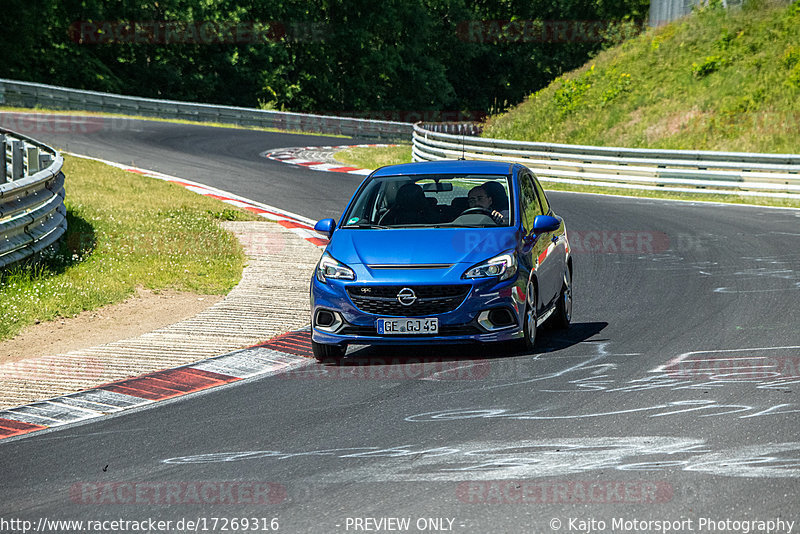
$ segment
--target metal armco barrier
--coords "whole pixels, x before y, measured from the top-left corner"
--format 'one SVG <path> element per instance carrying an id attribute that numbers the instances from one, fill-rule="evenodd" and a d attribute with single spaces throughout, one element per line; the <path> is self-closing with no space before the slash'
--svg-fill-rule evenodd
<path id="1" fill-rule="evenodd" d="M 0 129 L 0 148 L 3 158 L 0 168 L 0 268 L 17 262 L 45 249 L 54 243 L 65 233 L 67 225 L 64 202 L 65 192 L 64 188 L 63 159 L 57 151 L 28 137 L 9 131 Z"/>
<path id="2" fill-rule="evenodd" d="M 38 107 L 67 110 L 93 111 L 172 119 L 226 123 L 239 125 L 328 134 L 344 135 L 360 138 L 392 140 L 407 140 L 412 132 L 412 124 L 408 123 L 265 110 L 135 97 L 67 88 L 0 78 L 0 105 L 31 108 Z"/>
<path id="3" fill-rule="evenodd" d="M 415 161 L 461 158 L 519 162 L 531 168 L 542 181 L 548 181 L 619 188 L 639 189 L 800 199 L 800 155 L 616 148 L 515 141 L 468 136 L 469 126 L 459 128 L 466 134 L 443 133 L 440 125 L 420 123 L 414 126 L 412 155 Z M 447 132 L 460 131 L 455 125 L 448 125 Z"/>

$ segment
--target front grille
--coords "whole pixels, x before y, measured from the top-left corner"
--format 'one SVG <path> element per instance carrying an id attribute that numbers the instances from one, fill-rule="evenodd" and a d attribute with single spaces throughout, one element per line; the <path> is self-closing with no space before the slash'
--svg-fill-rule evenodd
<path id="1" fill-rule="evenodd" d="M 348 293 L 355 306 L 363 312 L 383 316 L 411 317 L 436 315 L 453 311 L 463 302 L 472 287 L 468 285 L 441 285 L 439 286 L 347 286 Z M 397 298 L 398 293 L 405 288 L 409 288 L 413 290 L 417 298 L 413 304 L 406 306 L 400 303 Z"/>

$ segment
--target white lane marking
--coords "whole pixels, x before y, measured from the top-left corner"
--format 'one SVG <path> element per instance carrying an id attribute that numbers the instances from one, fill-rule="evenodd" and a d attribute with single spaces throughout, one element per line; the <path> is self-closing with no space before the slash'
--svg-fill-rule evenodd
<path id="1" fill-rule="evenodd" d="M 347 468 L 338 470 L 327 478 L 336 482 L 391 481 L 443 481 L 518 480 L 611 470 L 649 472 L 682 470 L 736 477 L 793 478 L 800 477 L 800 443 L 794 442 L 733 446 L 711 451 L 704 439 L 681 437 L 648 436 L 561 438 L 539 440 L 489 441 L 471 441 L 430 448 L 420 445 L 401 445 L 385 447 L 366 446 L 290 452 L 273 450 L 224 451 L 163 459 L 162 463 L 173 464 L 217 463 L 244 461 L 277 462 L 316 458 L 341 462 Z"/>
<path id="2" fill-rule="evenodd" d="M 258 376 L 267 376 L 298 367 L 310 364 L 312 359 L 295 356 L 289 356 L 275 350 L 259 347 L 236 352 L 200 362 L 189 367 L 243 379 Z"/>
<path id="3" fill-rule="evenodd" d="M 343 166 L 341 165 L 337 165 L 326 163 L 320 163 L 320 164 L 308 166 L 306 167 L 312 170 L 319 171 L 329 171 L 330 169 L 339 168 Z"/>
<path id="4" fill-rule="evenodd" d="M 800 281 L 794 287 L 782 288 L 767 289 L 751 290 L 743 290 L 734 288 L 726 287 L 718 287 L 713 290 L 714 293 L 727 294 L 761 293 L 774 292 L 780 292 L 796 290 L 800 290 Z"/>
<path id="5" fill-rule="evenodd" d="M 649 373 L 663 373 L 667 372 L 667 368 L 676 366 L 688 359 L 691 355 L 700 354 L 730 353 L 750 351 L 771 351 L 794 350 L 800 350 L 800 346 L 761 347 L 730 349 L 725 349 L 694 351 L 683 353 L 676 357 L 669 360 L 665 363 L 649 371 Z M 793 356 L 797 356 L 795 353 Z"/>
<path id="6" fill-rule="evenodd" d="M 743 404 L 720 404 L 717 400 L 705 399 L 690 399 L 634 408 L 595 412 L 577 412 L 559 416 L 555 412 L 559 407 L 546 407 L 524 412 L 512 412 L 503 408 L 490 408 L 436 411 L 422 413 L 406 417 L 404 420 L 408 422 L 435 422 L 471 419 L 495 419 L 521 421 L 575 420 L 599 418 L 637 413 L 647 414 L 646 417 L 651 418 L 675 415 L 699 411 L 698 417 L 712 417 L 749 412 L 756 412 L 738 416 L 741 418 L 749 418 L 770 415 L 779 415 L 800 413 L 800 409 L 793 408 L 794 404 L 781 404 L 770 406 L 765 409 Z"/>

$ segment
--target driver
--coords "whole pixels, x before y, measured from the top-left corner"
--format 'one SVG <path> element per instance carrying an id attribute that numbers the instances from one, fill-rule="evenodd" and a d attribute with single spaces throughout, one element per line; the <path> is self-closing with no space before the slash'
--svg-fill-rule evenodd
<path id="1" fill-rule="evenodd" d="M 509 214 L 509 210 L 498 211 L 493 208 L 493 200 L 483 186 L 477 186 L 468 191 L 468 201 L 469 209 L 476 208 L 484 208 L 497 225 L 503 224 L 508 220 Z"/>

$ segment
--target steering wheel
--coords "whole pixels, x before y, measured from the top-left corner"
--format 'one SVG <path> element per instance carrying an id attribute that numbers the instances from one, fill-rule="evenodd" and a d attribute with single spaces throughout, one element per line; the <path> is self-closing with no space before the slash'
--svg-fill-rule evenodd
<path id="1" fill-rule="evenodd" d="M 481 207 L 473 207 L 469 208 L 461 213 L 460 216 L 472 214 L 482 214 L 492 218 L 492 214 L 491 210 Z"/>

